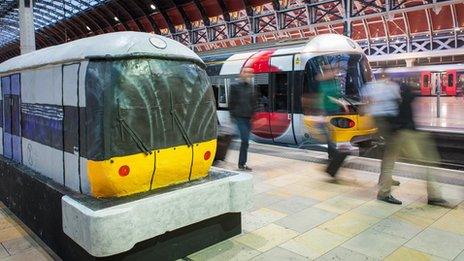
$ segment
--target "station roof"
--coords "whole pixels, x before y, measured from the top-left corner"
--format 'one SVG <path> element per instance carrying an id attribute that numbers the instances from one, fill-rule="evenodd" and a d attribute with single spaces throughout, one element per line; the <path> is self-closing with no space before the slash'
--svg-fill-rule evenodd
<path id="1" fill-rule="evenodd" d="M 413 37 L 431 37 L 435 35 L 464 33 L 464 1 L 460 0 L 293 0 L 105 0 L 35 0 L 33 4 L 37 48 L 42 48 L 90 36 L 117 31 L 144 31 L 168 36 L 193 47 L 198 51 L 205 51 L 220 47 L 226 47 L 249 43 L 252 39 L 257 42 L 278 40 L 284 37 L 301 38 L 324 33 L 343 33 L 343 23 L 349 20 L 352 24 L 352 35 L 353 40 L 375 42 L 384 39 L 396 39 L 400 41 Z M 19 55 L 19 17 L 17 0 L 0 0 L 0 61 Z M 254 21 L 253 30 L 249 25 L 250 21 Z M 272 18 L 277 13 L 278 19 Z"/>

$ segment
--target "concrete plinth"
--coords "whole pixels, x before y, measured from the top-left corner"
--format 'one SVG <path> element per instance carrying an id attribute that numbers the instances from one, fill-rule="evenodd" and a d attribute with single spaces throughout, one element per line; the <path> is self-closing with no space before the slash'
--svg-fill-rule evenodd
<path id="1" fill-rule="evenodd" d="M 239 213 L 250 207 L 252 191 L 252 180 L 250 174 L 228 172 L 217 169 L 213 169 L 208 178 L 199 182 L 195 182 L 133 201 L 104 208 L 97 207 L 91 203 L 65 196 L 62 200 L 63 222 L 63 231 L 78 244 L 93 256 L 100 257 L 115 255 L 132 249 L 137 243 L 198 222 L 228 213 Z"/>
<path id="2" fill-rule="evenodd" d="M 224 171 L 213 168 L 208 178 L 163 190 L 117 199 L 95 199 L 74 193 L 25 167 L 0 157 L 0 200 L 59 256 L 64 260 L 173 260 L 184 257 L 192 253 L 241 233 L 241 212 L 249 206 L 252 192 L 252 181 L 250 175 Z"/>

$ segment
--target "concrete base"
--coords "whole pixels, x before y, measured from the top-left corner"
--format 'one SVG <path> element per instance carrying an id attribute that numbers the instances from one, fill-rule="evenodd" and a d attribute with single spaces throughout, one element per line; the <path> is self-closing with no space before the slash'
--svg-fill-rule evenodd
<path id="1" fill-rule="evenodd" d="M 93 204 L 66 196 L 62 200 L 63 222 L 63 231 L 90 254 L 97 257 L 109 256 L 128 251 L 137 243 L 198 222 L 227 213 L 239 213 L 251 207 L 252 179 L 250 174 L 228 172 L 214 168 L 210 173 L 209 177 L 199 182 L 194 182 L 152 195 L 114 206 L 103 208 L 97 207 Z"/>
<path id="2" fill-rule="evenodd" d="M 250 202 L 252 184 L 251 175 L 228 172 L 218 169 L 212 169 L 211 176 L 207 179 L 160 191 L 120 199 L 98 200 L 74 193 L 32 171 L 27 168 L 0 157 L 0 200 L 59 256 L 65 260 L 95 260 L 100 259 L 123 260 L 175 260 L 241 233 L 240 212 L 248 207 Z M 171 215 L 170 219 L 162 218 L 166 215 Z M 88 245 L 84 240 L 94 243 Z M 71 212 L 78 216 L 70 216 Z"/>

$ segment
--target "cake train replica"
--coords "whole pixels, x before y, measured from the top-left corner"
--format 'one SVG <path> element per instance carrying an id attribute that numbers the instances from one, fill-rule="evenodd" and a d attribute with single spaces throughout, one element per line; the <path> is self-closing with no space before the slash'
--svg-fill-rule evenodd
<path id="1" fill-rule="evenodd" d="M 3 137 L 1 152 L 4 156 L 24 165 L 37 172 L 72 190 L 95 197 L 119 197 L 152 190 L 205 177 L 212 164 L 216 149 L 217 121 L 214 97 L 203 61 L 192 51 L 174 40 L 146 33 L 125 32 L 107 34 L 83 39 L 60 45 L 43 49 L 8 60 L 0 65 L 0 71 L 4 116 L 1 132 Z"/>

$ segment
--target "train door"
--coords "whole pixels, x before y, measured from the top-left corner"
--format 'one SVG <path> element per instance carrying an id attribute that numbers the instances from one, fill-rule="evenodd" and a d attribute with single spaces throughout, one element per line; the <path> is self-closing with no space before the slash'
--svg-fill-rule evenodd
<path id="1" fill-rule="evenodd" d="M 421 90 L 421 95 L 426 96 L 428 96 L 432 94 L 431 81 L 431 72 L 421 72 L 420 86 Z"/>
<path id="2" fill-rule="evenodd" d="M 80 118 L 79 111 L 79 76 L 80 64 L 62 65 L 62 71 L 63 79 L 62 77 L 63 117 L 63 139 L 64 185 L 77 191 L 81 190 L 80 186 L 81 182 L 80 171 L 80 160 L 79 135 Z"/>
<path id="3" fill-rule="evenodd" d="M 294 117 L 292 109 L 293 105 L 292 96 L 294 76 L 293 69 L 294 59 L 294 55 L 285 55 L 283 56 L 273 56 L 270 61 L 271 77 L 272 103 L 271 101 L 272 107 L 270 115 L 270 127 L 274 142 L 292 144 L 296 144 L 294 129 L 293 125 Z"/>
<path id="4" fill-rule="evenodd" d="M 2 77 L 1 82 L 2 80 L 3 108 L 4 114 L 3 121 L 4 131 L 3 140 L 4 156 L 18 162 L 22 162 L 22 152 L 21 129 L 21 98 L 20 100 L 21 89 L 20 74 L 15 74 L 10 76 Z"/>
<path id="5" fill-rule="evenodd" d="M 269 74 L 265 73 L 254 75 L 253 83 L 254 87 L 254 91 L 258 101 L 257 112 L 253 115 L 252 122 L 252 133 L 258 137 L 256 138 L 262 139 L 266 141 L 272 141 L 272 135 L 270 127 L 270 118 L 271 98 L 270 100 L 271 91 L 269 83 Z"/>
<path id="6" fill-rule="evenodd" d="M 279 72 L 271 74 L 272 102 L 271 101 L 272 107 L 270 114 L 270 128 L 274 142 L 292 144 L 296 144 L 293 132 L 292 122 L 291 101 L 291 83 L 291 72 Z"/>
<path id="7" fill-rule="evenodd" d="M 457 74 L 456 70 L 450 70 L 452 71 L 447 71 L 444 78 L 444 82 L 445 92 L 447 95 L 456 96 L 457 90 L 456 91 L 457 81 Z"/>

